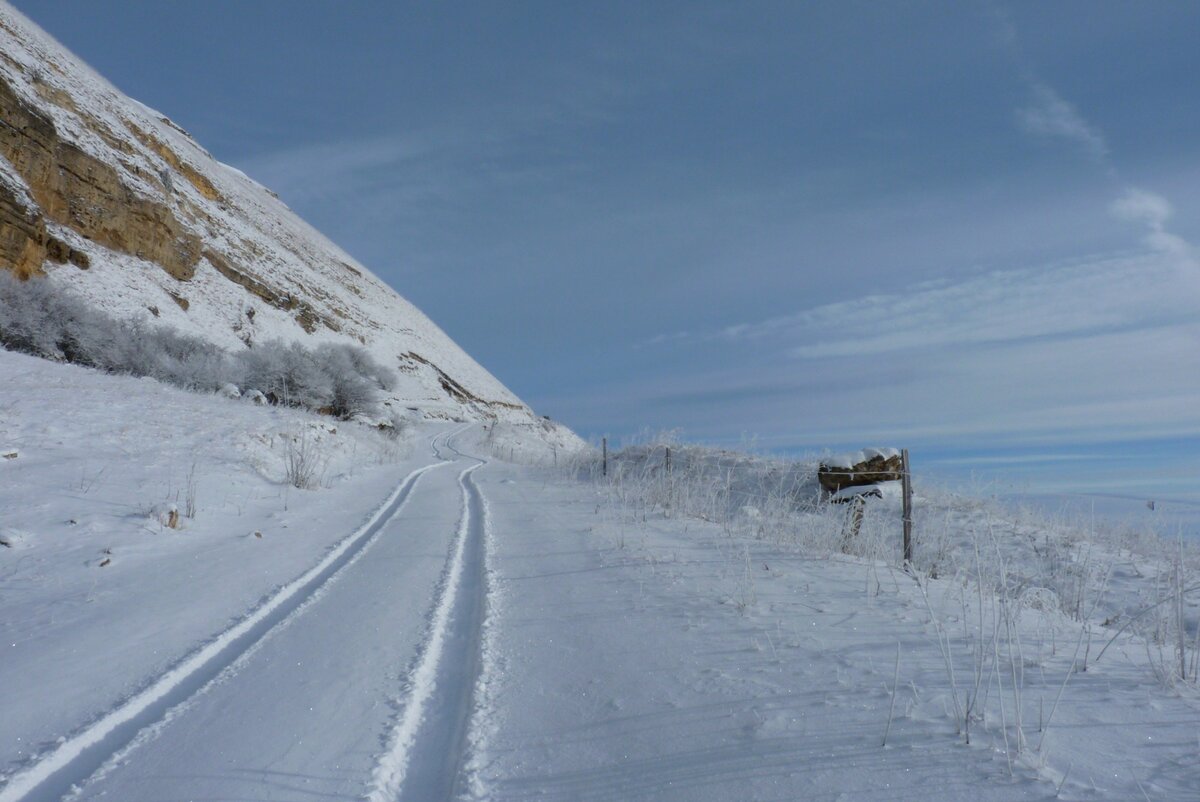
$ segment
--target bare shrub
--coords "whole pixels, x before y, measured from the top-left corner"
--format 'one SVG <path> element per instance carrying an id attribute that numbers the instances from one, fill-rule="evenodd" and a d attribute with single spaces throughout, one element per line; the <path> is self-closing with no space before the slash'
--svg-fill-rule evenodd
<path id="1" fill-rule="evenodd" d="M 307 429 L 303 429 L 298 435 L 288 435 L 285 440 L 285 453 L 284 458 L 285 480 L 289 485 L 298 489 L 314 489 L 318 484 L 319 474 L 324 462 L 315 439 L 310 437 Z"/>
<path id="2" fill-rule="evenodd" d="M 196 517 L 197 508 L 196 504 L 197 490 L 196 462 L 192 461 L 185 483 L 184 514 L 186 518 L 193 519 Z"/>

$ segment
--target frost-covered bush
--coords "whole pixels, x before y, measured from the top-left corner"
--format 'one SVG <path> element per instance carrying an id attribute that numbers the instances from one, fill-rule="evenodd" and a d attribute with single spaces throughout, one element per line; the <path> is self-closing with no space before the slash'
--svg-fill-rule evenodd
<path id="1" fill-rule="evenodd" d="M 77 318 L 85 316 L 87 311 L 83 304 L 75 300 L 56 296 L 48 285 L 39 281 L 22 282 L 5 272 L 0 272 L 0 344 L 11 350 L 54 358 L 65 358 L 62 347 L 70 343 L 63 342 L 65 332 L 64 327 Z"/>
<path id="2" fill-rule="evenodd" d="M 309 408 L 345 418 L 375 412 L 379 390 L 392 388 L 395 378 L 360 348 L 339 344 L 323 344 L 313 348 L 278 340 L 261 343 L 242 351 L 230 352 L 211 343 L 167 327 L 121 322 L 92 308 L 43 280 L 21 281 L 0 270 L 0 343 L 4 348 L 46 358 L 83 365 L 115 373 L 146 376 L 191 390 L 217 392 L 229 386 L 259 391 L 274 403 Z"/>
<path id="3" fill-rule="evenodd" d="M 814 510 L 819 494 L 815 460 L 793 461 L 770 459 L 737 452 L 682 443 L 671 434 L 651 436 L 648 441 L 609 452 L 606 480 L 626 496 L 636 496 L 640 503 L 675 513 L 720 522 L 744 518 L 743 508 L 754 508 L 758 515 L 783 514 Z M 585 453 L 577 456 L 566 469 L 573 474 L 599 478 L 603 471 L 598 453 Z"/>
<path id="4" fill-rule="evenodd" d="M 332 344 L 324 344 L 318 347 L 315 355 L 330 379 L 330 406 L 333 414 L 343 418 L 350 418 L 359 414 L 369 414 L 375 407 L 378 388 L 389 389 L 395 383 L 391 374 L 375 362 L 365 351 Z"/>
<path id="5" fill-rule="evenodd" d="M 315 409 L 329 407 L 333 396 L 333 383 L 331 377 L 314 352 L 298 344 L 276 340 L 261 344 L 242 353 L 241 364 L 244 370 L 243 385 L 262 391 L 276 402 L 289 406 L 300 406 Z"/>

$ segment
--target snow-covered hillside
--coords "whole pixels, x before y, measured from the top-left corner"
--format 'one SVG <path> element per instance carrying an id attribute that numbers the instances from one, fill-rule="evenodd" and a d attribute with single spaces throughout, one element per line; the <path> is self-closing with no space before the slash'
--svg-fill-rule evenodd
<path id="1" fill-rule="evenodd" d="M 125 96 L 8 4 L 0 2 L 0 223 L 0 266 L 26 276 L 46 272 L 49 279 L 121 319 L 164 323 L 232 349 L 268 339 L 348 342 L 362 345 L 401 377 L 393 399 L 397 406 L 418 408 L 429 417 L 532 421 L 532 412 L 411 304 L 289 210 L 271 191 L 217 160 L 165 116 Z"/>

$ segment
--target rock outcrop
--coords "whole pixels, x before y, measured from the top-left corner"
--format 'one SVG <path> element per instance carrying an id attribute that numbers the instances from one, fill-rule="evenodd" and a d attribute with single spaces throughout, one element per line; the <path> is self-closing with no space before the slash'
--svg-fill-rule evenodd
<path id="1" fill-rule="evenodd" d="M 117 170 L 61 137 L 52 119 L 18 96 L 9 83 L 0 76 L 0 155 L 8 162 L 37 204 L 37 210 L 14 211 L 7 216 L 24 218 L 28 223 L 5 235 L 6 249 L 20 256 L 18 273 L 29 275 L 40 271 L 39 255 L 60 263 L 69 260 L 70 249 L 46 233 L 45 223 L 47 219 L 105 247 L 153 262 L 179 281 L 192 278 L 200 253 L 199 236 L 186 230 L 168 207 L 140 195 L 124 184 Z M 15 206 L 15 198 L 0 198 L 0 204 Z"/>

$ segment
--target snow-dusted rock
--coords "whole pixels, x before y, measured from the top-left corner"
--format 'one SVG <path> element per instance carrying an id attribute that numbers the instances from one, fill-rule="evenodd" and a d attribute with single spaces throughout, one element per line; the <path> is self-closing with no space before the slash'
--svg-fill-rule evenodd
<path id="1" fill-rule="evenodd" d="M 154 505 L 151 509 L 149 517 L 162 526 L 174 529 L 182 528 L 182 524 L 181 515 L 177 505 L 172 503 L 163 503 Z"/>
<path id="2" fill-rule="evenodd" d="M 845 487 L 877 484 L 882 482 L 895 481 L 902 479 L 902 462 L 899 450 L 892 448 L 870 448 L 851 453 L 833 456 L 822 460 L 818 472 L 818 478 L 822 487 L 829 493 L 833 494 Z"/>

